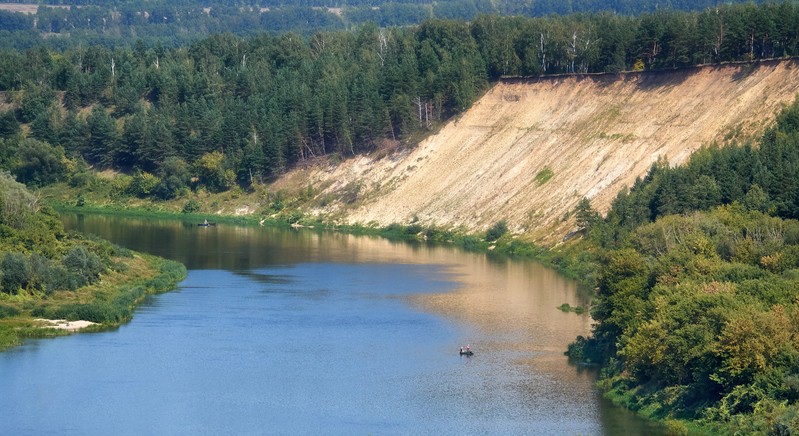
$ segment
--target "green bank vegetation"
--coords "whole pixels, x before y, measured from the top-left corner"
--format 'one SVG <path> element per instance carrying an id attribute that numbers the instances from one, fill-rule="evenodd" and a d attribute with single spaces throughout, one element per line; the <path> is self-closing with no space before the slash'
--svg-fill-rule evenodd
<path id="1" fill-rule="evenodd" d="M 17 345 L 25 338 L 50 336 L 65 333 L 45 327 L 36 318 L 53 319 L 84 320 L 102 324 L 100 328 L 118 325 L 130 319 L 134 306 L 148 294 L 170 290 L 185 277 L 185 267 L 174 262 L 138 254 L 97 238 L 65 232 L 57 215 L 50 207 L 39 205 L 38 199 L 6 173 L 0 171 L 0 285 L 0 350 Z"/>
<path id="2" fill-rule="evenodd" d="M 654 165 L 647 176 L 617 197 L 605 219 L 592 212 L 584 200 L 578 208 L 585 238 L 573 245 L 594 251 L 598 299 L 591 312 L 597 323 L 590 338 L 579 337 L 569 348 L 570 357 L 602 366 L 601 384 L 615 402 L 653 418 L 667 420 L 676 432 L 691 430 L 733 434 L 799 434 L 799 220 L 799 103 L 795 103 L 780 114 L 775 126 L 767 130 L 757 144 L 736 144 L 722 148 L 709 147 L 698 152 L 682 167 L 670 168 L 663 162 Z"/>

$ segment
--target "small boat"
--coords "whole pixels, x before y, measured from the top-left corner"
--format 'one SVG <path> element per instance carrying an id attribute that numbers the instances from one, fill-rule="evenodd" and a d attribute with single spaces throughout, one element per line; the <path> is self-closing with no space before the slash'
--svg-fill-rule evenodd
<path id="1" fill-rule="evenodd" d="M 467 349 L 461 348 L 459 353 L 461 356 L 466 355 L 466 356 L 470 356 L 474 355 L 474 353 L 471 349 Z"/>
<path id="2" fill-rule="evenodd" d="M 216 226 L 216 223 L 209 222 L 205 221 L 207 222 L 199 223 L 196 225 L 202 227 Z"/>

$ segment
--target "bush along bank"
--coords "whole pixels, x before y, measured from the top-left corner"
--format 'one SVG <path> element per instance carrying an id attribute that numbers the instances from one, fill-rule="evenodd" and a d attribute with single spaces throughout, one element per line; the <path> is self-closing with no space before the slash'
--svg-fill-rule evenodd
<path id="1" fill-rule="evenodd" d="M 117 260 L 119 270 L 106 273 L 98 283 L 79 288 L 73 291 L 58 291 L 49 295 L 33 292 L 21 292 L 12 296 L 0 296 L 0 351 L 20 345 L 24 339 L 59 336 L 70 333 L 72 329 L 54 328 L 53 323 L 46 320 L 89 321 L 91 325 L 80 330 L 85 331 L 98 331 L 116 327 L 128 321 L 132 318 L 135 307 L 147 296 L 172 290 L 186 277 L 186 268 L 180 263 L 144 254 L 134 254 L 129 258 Z"/>
<path id="2" fill-rule="evenodd" d="M 19 344 L 25 338 L 53 336 L 66 333 L 63 329 L 77 327 L 69 324 L 54 327 L 48 320 L 89 321 L 97 324 L 91 329 L 97 329 L 115 326 L 130 319 L 134 308 L 146 295 L 173 289 L 186 275 L 186 269 L 181 264 L 147 255 L 139 254 L 96 237 L 66 232 L 56 212 L 48 206 L 41 206 L 37 197 L 6 173 L 0 171 L 0 351 Z"/>

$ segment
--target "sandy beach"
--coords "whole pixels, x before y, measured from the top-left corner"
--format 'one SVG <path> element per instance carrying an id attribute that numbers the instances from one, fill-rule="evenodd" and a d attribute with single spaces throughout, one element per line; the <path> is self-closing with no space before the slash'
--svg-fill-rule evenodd
<path id="1" fill-rule="evenodd" d="M 53 320 L 47 319 L 36 319 L 36 321 L 43 323 L 43 327 L 71 331 L 77 331 L 86 327 L 97 324 L 97 323 L 89 321 L 81 320 L 73 321 L 69 321 L 62 319 Z"/>

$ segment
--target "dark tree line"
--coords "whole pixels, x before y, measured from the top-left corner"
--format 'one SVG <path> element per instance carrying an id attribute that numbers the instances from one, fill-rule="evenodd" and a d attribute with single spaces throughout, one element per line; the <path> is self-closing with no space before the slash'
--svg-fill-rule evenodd
<path id="1" fill-rule="evenodd" d="M 0 34 L 0 45 L 27 48 L 34 44 L 48 44 L 52 47 L 62 48 L 77 44 L 127 45 L 131 39 L 141 38 L 168 46 L 178 46 L 218 32 L 229 32 L 239 35 L 251 35 L 263 32 L 277 34 L 289 31 L 306 35 L 321 31 L 342 30 L 372 22 L 382 27 L 417 25 L 428 19 L 448 19 L 471 20 L 485 13 L 512 16 L 542 17 L 559 14 L 608 12 L 628 16 L 664 10 L 701 10 L 723 4 L 747 2 L 740 0 L 721 2 L 714 0 L 669 1 L 657 0 L 628 0 L 624 1 L 594 0 L 454 0 L 432 1 L 402 0 L 384 1 L 380 0 L 352 1 L 303 0 L 254 2 L 236 1 L 141 1 L 125 0 L 119 1 L 56 1 L 40 6 L 36 15 L 0 11 L 0 31 L 18 32 L 23 35 Z"/>
<path id="2" fill-rule="evenodd" d="M 21 178 L 39 185 L 55 178 L 40 171 L 25 175 L 30 161 L 55 162 L 53 156 L 80 157 L 93 166 L 148 173 L 173 182 L 197 177 L 210 188 L 220 190 L 272 177 L 303 160 L 333 154 L 346 156 L 390 146 L 466 109 L 489 84 L 502 76 L 621 71 L 636 68 L 666 68 L 702 63 L 793 56 L 799 48 L 799 8 L 791 3 L 727 6 L 701 12 L 657 12 L 634 18 L 608 14 L 539 18 L 505 18 L 484 15 L 470 23 L 432 19 L 417 27 L 384 29 L 368 24 L 355 31 L 319 32 L 308 38 L 291 33 L 243 38 L 223 33 L 175 49 L 139 41 L 127 46 L 78 45 L 58 52 L 41 46 L 22 51 L 8 48 L 0 52 L 0 88 L 15 109 L 0 113 L 0 133 L 12 147 L 29 151 L 4 158 Z M 50 154 L 39 144 L 16 147 L 26 137 L 54 147 Z M 169 197 L 175 189 L 159 190 Z"/>
<path id="3" fill-rule="evenodd" d="M 237 182 L 245 185 L 277 174 L 301 160 L 337 153 L 343 155 L 367 152 L 396 141 L 468 107 L 487 83 L 484 65 L 468 25 L 451 21 L 436 21 L 411 29 L 387 30 L 368 25 L 355 32 L 319 33 L 308 39 L 292 34 L 243 39 L 227 34 L 213 36 L 183 48 L 169 49 L 140 43 L 130 48 L 76 47 L 60 53 L 38 48 L 22 52 L 6 50 L 0 58 L 0 87 L 17 109 L 0 114 L 0 132 L 8 141 L 22 143 L 21 123 L 29 126 L 27 137 L 61 148 L 67 157 L 81 157 L 93 166 L 144 171 L 166 177 L 164 164 L 171 157 L 199 172 L 202 165 L 232 176 L 213 183 L 215 189 L 225 189 Z M 25 159 L 21 154 L 13 157 L 19 176 Z"/>

